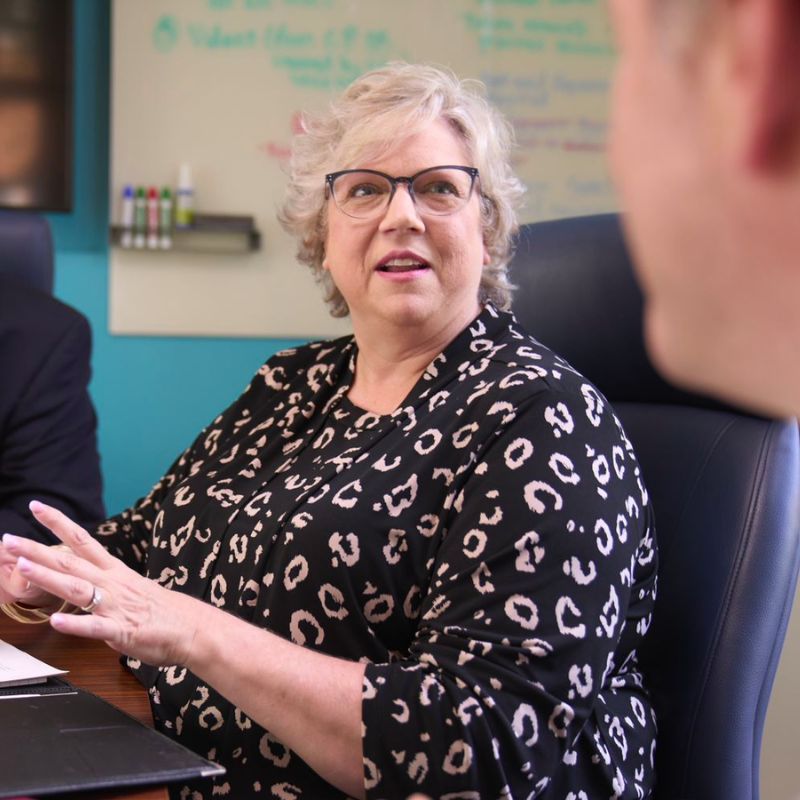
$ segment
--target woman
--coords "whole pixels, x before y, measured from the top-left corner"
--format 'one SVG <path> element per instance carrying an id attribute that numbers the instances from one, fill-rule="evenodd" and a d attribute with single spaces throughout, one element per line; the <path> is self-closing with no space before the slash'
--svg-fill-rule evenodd
<path id="1" fill-rule="evenodd" d="M 605 401 L 586 380 L 520 329 L 506 309 L 510 299 L 506 268 L 519 184 L 509 168 L 510 131 L 474 87 L 437 68 L 398 64 L 362 76 L 297 142 L 283 222 L 300 239 L 300 257 L 320 275 L 335 314 L 350 313 L 355 336 L 284 351 L 268 361 L 239 400 L 207 427 L 144 501 L 96 530 L 96 541 L 53 510 L 35 504 L 32 512 L 72 549 L 60 552 L 6 537 L 4 547 L 17 560 L 13 595 L 29 580 L 28 601 L 59 598 L 90 611 L 88 615 L 52 614 L 58 631 L 108 640 L 149 690 L 158 727 L 229 768 L 219 785 L 184 788 L 180 797 L 404 797 L 413 791 L 449 798 L 646 796 L 651 790 L 654 721 L 634 655 L 652 610 L 656 561 L 650 508 L 631 447 Z"/>

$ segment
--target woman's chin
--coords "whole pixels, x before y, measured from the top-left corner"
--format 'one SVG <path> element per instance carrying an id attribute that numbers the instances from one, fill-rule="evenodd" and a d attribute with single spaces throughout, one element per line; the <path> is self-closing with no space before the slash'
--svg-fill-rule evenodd
<path id="1" fill-rule="evenodd" d="M 419 293 L 408 293 L 387 298 L 377 310 L 376 317 L 384 322 L 398 326 L 418 326 L 426 324 L 429 320 L 441 317 L 446 311 L 446 307 L 436 303 L 433 297 Z"/>

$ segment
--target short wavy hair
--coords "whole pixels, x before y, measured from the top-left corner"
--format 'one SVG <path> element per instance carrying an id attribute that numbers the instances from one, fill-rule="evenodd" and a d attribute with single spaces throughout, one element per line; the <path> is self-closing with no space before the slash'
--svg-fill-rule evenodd
<path id="1" fill-rule="evenodd" d="M 278 217 L 284 228 L 298 239 L 298 260 L 310 267 L 323 287 L 332 316 L 346 316 L 350 309 L 323 266 L 327 228 L 327 199 L 324 175 L 336 170 L 356 167 L 389 151 L 398 139 L 415 133 L 433 121 L 444 118 L 462 139 L 474 166 L 478 168 L 483 238 L 491 262 L 484 266 L 479 289 L 479 302 L 489 301 L 502 310 L 510 306 L 512 288 L 508 274 L 513 235 L 518 229 L 516 210 L 526 189 L 511 169 L 510 156 L 514 141 L 511 125 L 486 99 L 484 86 L 479 81 L 459 79 L 452 71 L 441 67 L 396 62 L 367 73 L 355 80 L 324 114 L 304 116 L 302 132 L 294 137 L 286 195 Z"/>

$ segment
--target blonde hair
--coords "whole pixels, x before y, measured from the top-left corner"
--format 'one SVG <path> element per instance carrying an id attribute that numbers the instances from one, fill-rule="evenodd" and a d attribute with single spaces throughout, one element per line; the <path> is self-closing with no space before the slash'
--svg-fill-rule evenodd
<path id="1" fill-rule="evenodd" d="M 346 316 L 348 306 L 323 266 L 327 228 L 327 200 L 324 175 L 339 169 L 355 167 L 388 151 L 399 138 L 413 134 L 435 120 L 444 119 L 452 125 L 480 174 L 479 183 L 483 239 L 491 261 L 483 269 L 479 290 L 479 302 L 490 301 L 501 310 L 509 307 L 513 288 L 507 275 L 513 235 L 518 227 L 516 210 L 525 188 L 509 166 L 514 134 L 510 125 L 485 98 L 483 85 L 479 81 L 461 80 L 450 70 L 430 65 L 392 63 L 357 78 L 329 108 L 326 114 L 304 117 L 303 132 L 294 137 L 288 188 L 278 217 L 284 228 L 298 239 L 298 259 L 310 267 L 323 287 L 332 316 Z"/>

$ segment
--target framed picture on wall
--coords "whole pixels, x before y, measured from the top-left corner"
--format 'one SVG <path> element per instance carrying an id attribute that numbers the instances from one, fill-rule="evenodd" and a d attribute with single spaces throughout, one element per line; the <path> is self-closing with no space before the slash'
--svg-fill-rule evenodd
<path id="1" fill-rule="evenodd" d="M 0 208 L 32 209 L 44 211 L 70 211 L 72 206 L 72 153 L 73 15 L 72 0 L 3 0 L 0 4 Z"/>

